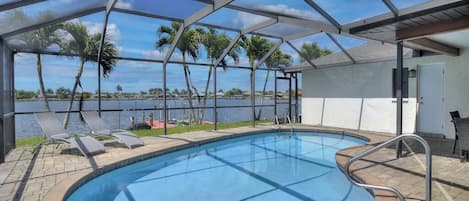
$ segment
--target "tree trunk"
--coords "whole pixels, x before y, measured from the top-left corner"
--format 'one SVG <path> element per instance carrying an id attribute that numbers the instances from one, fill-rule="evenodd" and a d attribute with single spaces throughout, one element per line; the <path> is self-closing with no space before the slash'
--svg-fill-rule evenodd
<path id="1" fill-rule="evenodd" d="M 186 87 L 188 91 L 188 100 L 190 109 L 189 110 L 190 115 L 189 119 L 189 123 L 191 123 L 195 121 L 195 116 L 193 104 L 192 99 L 192 93 L 190 85 L 189 76 L 188 67 L 185 63 L 185 56 L 183 53 L 182 57 L 183 63 L 185 80 L 186 84 Z"/>
<path id="2" fill-rule="evenodd" d="M 51 111 L 48 99 L 46 90 L 45 89 L 43 77 L 42 72 L 42 65 L 41 56 L 40 54 L 36 54 L 37 58 L 37 70 L 39 82 L 40 88 L 40 93 L 44 100 L 45 107 L 47 111 Z"/>
<path id="3" fill-rule="evenodd" d="M 78 85 L 80 81 L 80 79 L 82 75 L 85 61 L 81 61 L 80 66 L 80 67 L 75 78 L 76 78 L 71 94 L 71 95 L 67 109 L 67 112 L 64 119 L 64 128 L 66 129 L 68 125 L 70 116 L 70 113 L 72 109 L 73 105 L 73 103 Z"/>
<path id="4" fill-rule="evenodd" d="M 259 111 L 259 112 L 256 119 L 259 120 L 260 120 L 263 107 L 264 99 L 266 88 L 270 73 L 270 70 L 267 70 L 266 77 L 264 83 L 263 89 L 261 97 L 260 106 L 261 104 Z"/>
<path id="5" fill-rule="evenodd" d="M 251 105 L 252 115 L 251 113 L 253 120 L 253 125 L 251 126 L 255 127 L 255 113 L 256 115 L 255 108 L 255 78 L 254 65 L 254 61 L 253 59 L 251 63 L 250 61 L 251 70 L 250 71 L 250 78 L 251 98 Z"/>
<path id="6" fill-rule="evenodd" d="M 209 85 L 211 78 L 212 71 L 214 67 L 213 64 L 213 59 L 212 61 L 212 66 L 211 64 L 209 68 L 208 77 L 205 85 L 204 94 L 203 103 L 203 107 L 200 112 L 200 124 L 202 124 L 205 116 L 205 109 L 208 96 L 208 91 Z M 216 96 L 216 92 L 214 92 L 215 97 Z"/>
<path id="7" fill-rule="evenodd" d="M 199 107 L 201 103 L 200 95 L 197 88 L 196 88 L 192 82 L 189 66 L 185 64 L 185 66 L 187 70 L 189 84 L 194 92 L 195 94 L 198 105 Z M 199 124 L 201 123 L 200 118 L 200 108 L 198 108 L 198 112 L 196 113 L 195 114 L 196 120 L 195 122 Z"/>

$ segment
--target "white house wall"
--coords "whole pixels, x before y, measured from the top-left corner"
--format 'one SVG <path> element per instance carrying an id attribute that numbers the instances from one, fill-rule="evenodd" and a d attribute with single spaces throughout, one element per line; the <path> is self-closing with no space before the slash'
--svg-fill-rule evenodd
<path id="1" fill-rule="evenodd" d="M 395 61 L 380 62 L 343 66 L 316 70 L 304 71 L 303 76 L 302 119 L 304 124 L 318 125 L 383 132 L 395 132 L 396 110 L 396 103 L 392 96 L 392 70 L 396 65 Z M 446 63 L 445 84 L 445 106 L 444 129 L 448 138 L 454 138 L 454 129 L 449 116 L 449 111 L 459 110 L 462 116 L 469 116 L 469 50 L 461 50 L 461 56 L 457 57 L 443 56 L 433 56 L 408 59 L 404 60 L 404 66 L 411 69 L 417 69 L 419 64 Z M 417 98 L 417 78 L 409 78 L 409 98 L 404 99 L 403 118 L 403 132 L 413 134 L 416 130 L 417 111 L 418 107 Z"/>

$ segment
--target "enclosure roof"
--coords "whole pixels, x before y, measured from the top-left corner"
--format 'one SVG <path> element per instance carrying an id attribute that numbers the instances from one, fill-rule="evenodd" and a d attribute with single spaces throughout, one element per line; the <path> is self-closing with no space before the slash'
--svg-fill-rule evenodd
<path id="1" fill-rule="evenodd" d="M 394 60 L 396 57 L 396 47 L 391 44 L 373 41 L 369 41 L 362 45 L 352 48 L 347 51 L 355 60 L 355 64 L 385 61 Z M 343 65 L 348 65 L 353 64 L 350 60 L 347 55 L 342 52 L 338 52 L 332 54 L 321 57 L 312 61 L 312 62 L 316 64 L 318 68 L 325 68 Z M 300 71 L 304 69 L 308 69 L 308 63 L 302 63 L 296 66 L 295 66 L 288 69 L 289 72 L 296 71 Z M 404 48 L 404 58 L 408 58 L 412 56 L 412 49 Z"/>
<path id="2" fill-rule="evenodd" d="M 469 0 L 359 0 L 355 1 L 333 0 L 306 0 L 302 1 L 264 0 L 164 0 L 157 1 L 146 0 L 1 0 L 0 4 L 0 36 L 8 42 L 14 43 L 16 51 L 29 50 L 33 48 L 18 46 L 18 41 L 12 40 L 17 36 L 45 26 L 78 18 L 95 13 L 104 12 L 106 17 L 113 12 L 135 15 L 181 23 L 185 28 L 195 25 L 236 32 L 240 34 L 255 34 L 282 41 L 282 43 L 291 44 L 290 41 L 296 41 L 291 48 L 298 50 L 301 45 L 301 40 L 307 37 L 321 33 L 333 34 L 326 46 L 337 46 L 340 52 L 333 55 L 342 55 L 339 60 L 354 62 L 363 60 L 362 56 L 354 53 L 361 49 L 381 48 L 374 46 L 377 41 L 387 43 L 387 49 L 391 50 L 394 43 L 399 40 L 407 40 L 407 38 L 398 38 L 397 34 L 400 30 L 416 28 L 423 25 L 457 19 L 469 15 Z M 354 38 L 367 44 L 359 48 L 345 44 L 334 35 Z M 317 65 L 326 65 L 338 63 L 329 56 L 309 62 L 310 67 Z M 162 61 L 167 63 L 172 57 L 173 47 L 170 47 Z M 383 55 L 373 54 L 378 51 L 368 51 L 367 59 L 377 58 Z M 413 48 L 420 48 L 414 44 Z M 134 28 L 139 31 L 138 27 Z"/>

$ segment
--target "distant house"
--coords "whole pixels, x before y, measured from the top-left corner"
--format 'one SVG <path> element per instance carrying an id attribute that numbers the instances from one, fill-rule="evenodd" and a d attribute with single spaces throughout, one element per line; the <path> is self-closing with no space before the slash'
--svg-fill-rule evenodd
<path id="1" fill-rule="evenodd" d="M 222 92 L 217 92 L 216 95 L 218 97 L 223 97 L 226 95 Z"/>

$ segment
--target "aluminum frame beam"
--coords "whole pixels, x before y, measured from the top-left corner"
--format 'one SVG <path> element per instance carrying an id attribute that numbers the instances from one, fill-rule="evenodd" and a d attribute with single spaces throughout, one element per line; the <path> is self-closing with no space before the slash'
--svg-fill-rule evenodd
<path id="1" fill-rule="evenodd" d="M 242 35 L 261 29 L 267 27 L 276 23 L 278 21 L 273 19 L 271 20 L 267 20 L 267 21 L 256 24 L 250 27 L 248 27 L 240 31 L 240 33 L 235 36 L 227 47 L 216 61 L 214 66 L 218 66 L 221 62 L 232 49 L 234 47 L 241 37 L 241 35 Z"/>
<path id="2" fill-rule="evenodd" d="M 47 0 L 22 0 L 20 1 L 19 1 L 8 3 L 1 5 L 0 6 L 0 12 L 17 8 L 30 5 L 33 4 L 42 2 Z"/>
<path id="3" fill-rule="evenodd" d="M 106 10 L 105 12 L 103 25 L 101 35 L 99 47 L 97 57 L 98 78 L 98 113 L 100 117 L 101 115 L 102 104 L 101 99 L 101 65 L 102 53 L 106 35 L 109 16 L 111 12 L 117 1 L 118 0 L 108 0 L 108 2 L 106 6 Z"/>
<path id="4" fill-rule="evenodd" d="M 252 32 L 262 29 L 277 23 L 278 21 L 278 19 L 270 19 L 265 21 L 264 21 L 251 26 L 246 28 L 242 29 L 240 33 L 242 34 L 246 34 Z"/>
<path id="5" fill-rule="evenodd" d="M 317 69 L 317 67 L 313 62 L 306 58 L 306 56 L 299 50 L 289 41 L 286 41 L 287 44 L 291 47 L 308 63 L 315 69 Z"/>
<path id="6" fill-rule="evenodd" d="M 163 61 L 163 65 L 166 65 L 171 57 L 175 49 L 177 44 L 182 36 L 183 33 L 185 29 L 186 28 L 182 25 L 181 25 L 178 30 L 175 36 L 175 37 L 170 45 L 170 46 L 166 55 Z"/>
<path id="7" fill-rule="evenodd" d="M 403 80 L 403 43 L 404 42 L 400 41 L 397 44 L 397 64 L 395 74 L 396 72 L 395 78 L 395 82 L 396 106 L 396 136 L 398 136 L 402 135 L 402 127 L 403 123 L 402 119 L 403 107 L 403 98 L 402 94 Z M 396 145 L 396 158 L 400 158 L 402 154 L 402 142 L 398 142 Z"/>
<path id="8" fill-rule="evenodd" d="M 341 28 L 341 24 L 334 19 L 329 13 L 324 10 L 317 4 L 314 1 L 310 0 L 303 0 L 309 5 L 321 15 L 326 19 L 333 25 L 338 29 L 340 30 Z"/>
<path id="9" fill-rule="evenodd" d="M 228 53 L 229 53 L 239 40 L 242 34 L 240 33 L 238 34 L 233 38 L 228 46 L 229 47 L 226 47 L 222 53 L 219 58 L 217 58 L 216 62 L 214 64 L 215 68 L 218 67 L 218 66 L 223 60 Z"/>
<path id="10" fill-rule="evenodd" d="M 334 36 L 328 33 L 325 34 L 336 44 L 337 48 L 338 46 L 347 57 L 351 60 L 353 64 L 354 64 L 358 63 L 356 61 L 349 53 L 339 42 Z"/>
<path id="11" fill-rule="evenodd" d="M 171 44 L 167 54 L 166 55 L 164 61 L 164 65 L 165 65 L 172 55 L 175 48 L 177 44 L 182 36 L 185 29 L 190 26 L 197 22 L 201 19 L 207 16 L 226 5 L 230 3 L 235 0 L 221 0 L 217 1 L 214 1 L 213 3 L 206 6 L 193 14 L 184 20 Z"/>
<path id="12" fill-rule="evenodd" d="M 7 38 L 12 36 L 17 35 L 44 27 L 50 25 L 67 21 L 73 19 L 100 12 L 105 10 L 105 7 L 99 7 L 95 8 L 89 9 L 82 11 L 76 12 L 66 16 L 39 23 L 24 27 L 5 33 L 1 34 L 2 38 Z"/>
<path id="13" fill-rule="evenodd" d="M 391 0 L 382 0 L 383 2 L 390 10 L 396 17 L 399 16 L 399 11 L 398 9 Z"/>
<path id="14" fill-rule="evenodd" d="M 210 4 L 201 9 L 192 15 L 184 20 L 184 26 L 187 27 L 195 23 L 201 19 L 205 17 L 226 5 L 230 4 L 230 3 L 235 0 L 217 0 L 213 1 L 213 4 Z"/>
<path id="15" fill-rule="evenodd" d="M 270 49 L 269 50 L 258 62 L 255 66 L 254 64 L 254 70 L 264 63 L 274 52 L 275 51 L 282 45 L 284 41 L 282 39 L 281 41 L 277 43 Z"/>
<path id="16" fill-rule="evenodd" d="M 151 14 L 142 12 L 123 9 L 118 8 L 114 8 L 112 12 L 117 12 L 129 14 L 134 15 L 151 18 L 158 19 L 166 20 L 176 22 L 182 23 L 185 21 L 180 19 L 162 16 L 160 15 Z M 197 22 L 193 24 L 196 25 L 217 29 L 220 29 L 228 31 L 239 32 L 243 30 L 234 28 L 217 25 L 215 25 L 199 22 Z M 252 32 L 253 34 L 261 36 L 279 39 L 281 39 L 281 37 L 266 34 L 260 33 Z"/>
<path id="17" fill-rule="evenodd" d="M 217 130 L 217 126 L 218 122 L 217 114 L 217 68 L 218 66 L 228 53 L 229 53 L 239 40 L 242 34 L 240 33 L 235 36 L 230 43 L 227 48 L 226 47 L 220 56 L 216 61 L 214 67 L 214 85 L 213 83 L 214 91 L 214 108 L 213 112 L 214 118 L 214 130 Z"/>
<path id="18" fill-rule="evenodd" d="M 4 42 L 5 42 L 1 36 L 0 38 L 0 94 L 2 94 L 2 96 L 0 99 L 0 163 L 3 163 L 5 160 L 5 135 L 4 131 L 3 133 L 4 127 L 4 117 L 3 119 L 4 113 L 4 104 L 5 104 L 3 96 L 4 92 L 4 73 L 5 63 L 3 59 L 4 59 L 4 50 L 5 46 Z"/>
<path id="19" fill-rule="evenodd" d="M 266 11 L 262 10 L 246 8 L 239 6 L 231 4 L 229 4 L 223 7 L 252 14 L 273 18 L 281 18 L 286 21 L 291 21 L 299 23 L 295 25 L 313 28 L 321 27 L 318 29 L 326 32 L 337 33 L 341 32 L 333 25 L 327 24 L 323 22 L 319 21 L 305 19 L 289 15 L 285 15 L 285 14 Z M 198 1 L 206 3 L 210 3 L 214 0 L 198 0 Z M 285 22 L 283 23 L 287 23 L 289 22 Z"/>
<path id="20" fill-rule="evenodd" d="M 319 33 L 321 33 L 321 31 L 314 30 L 310 30 L 308 31 L 297 33 L 283 37 L 282 39 L 285 41 L 289 41 L 298 39 L 302 38 Z"/>
<path id="21" fill-rule="evenodd" d="M 340 34 L 341 31 L 339 29 L 332 25 L 326 24 L 322 22 L 294 18 L 281 16 L 278 16 L 278 22 L 280 23 L 284 23 L 298 26 L 310 28 L 310 29 L 319 31 L 323 32 L 334 33 Z"/>
<path id="22" fill-rule="evenodd" d="M 257 64 L 255 64 L 251 70 L 251 96 L 252 116 L 252 126 L 255 127 L 256 115 L 255 98 L 255 76 L 256 68 L 257 68 L 265 62 L 274 52 L 276 50 L 280 47 L 281 44 L 283 44 L 283 40 L 282 40 L 276 44 L 259 60 Z"/>
<path id="23" fill-rule="evenodd" d="M 216 106 L 217 102 L 216 100 L 217 86 L 216 82 L 217 68 L 220 63 L 233 48 L 239 40 L 240 39 L 242 35 L 267 27 L 278 22 L 276 21 L 278 20 L 272 19 L 254 25 L 250 27 L 246 28 L 242 30 L 235 36 L 230 43 L 227 48 L 226 47 L 220 56 L 216 61 L 214 67 L 215 68 L 214 75 L 214 93 L 215 97 L 214 106 L 214 120 L 215 118 L 214 126 L 214 130 L 217 130 L 217 111 Z"/>
<path id="24" fill-rule="evenodd" d="M 38 53 L 47 55 L 62 56 L 78 57 L 78 55 L 76 54 L 68 54 L 56 52 L 46 51 L 39 51 L 39 52 L 31 50 L 25 51 L 27 50 L 22 50 L 16 51 L 18 50 L 13 49 L 13 52 L 18 53 Z M 123 57 L 120 56 L 116 57 L 111 57 L 119 60 L 134 61 L 144 62 L 157 63 L 163 63 L 163 59 L 147 59 L 141 58 L 127 57 Z M 192 62 L 186 61 L 185 63 L 190 65 L 207 66 L 212 66 L 212 64 L 210 63 L 204 63 Z M 234 65 L 228 65 L 225 67 L 230 68 L 246 69 L 250 69 L 252 68 L 248 66 Z M 185 62 L 174 60 L 176 61 L 168 61 L 168 64 L 182 64 Z M 273 68 L 269 69 L 265 68 L 259 68 L 256 70 L 280 70 L 280 68 Z"/>
<path id="25" fill-rule="evenodd" d="M 209 15 L 219 9 L 232 2 L 234 0 L 221 0 L 217 1 L 215 0 L 213 3 L 206 6 L 190 16 L 184 20 L 175 36 L 163 61 L 163 91 L 164 113 L 164 135 L 168 134 L 167 133 L 168 112 L 167 107 L 167 64 L 173 53 L 186 28 L 197 22 L 203 18 Z"/>

